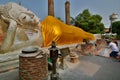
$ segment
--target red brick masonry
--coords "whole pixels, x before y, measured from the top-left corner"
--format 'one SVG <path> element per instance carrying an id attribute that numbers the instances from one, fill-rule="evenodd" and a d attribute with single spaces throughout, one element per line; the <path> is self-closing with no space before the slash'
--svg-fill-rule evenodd
<path id="1" fill-rule="evenodd" d="M 36 55 L 34 56 L 27 57 L 21 56 L 19 56 L 19 80 L 47 80 L 48 76 L 48 66 L 46 54 L 42 54 L 38 55 L 38 53 L 36 57 Z M 33 52 L 32 54 L 34 54 Z"/>

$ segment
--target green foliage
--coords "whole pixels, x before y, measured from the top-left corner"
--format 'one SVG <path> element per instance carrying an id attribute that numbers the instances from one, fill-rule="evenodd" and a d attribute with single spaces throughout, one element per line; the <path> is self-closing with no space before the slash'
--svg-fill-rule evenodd
<path id="1" fill-rule="evenodd" d="M 112 32 L 115 33 L 116 33 L 120 35 L 120 21 L 115 21 L 117 22 L 113 22 L 112 25 Z"/>
<path id="2" fill-rule="evenodd" d="M 116 34 L 112 34 L 106 33 L 107 34 L 103 34 L 101 35 L 102 39 L 116 39 L 117 37 L 117 35 Z"/>
<path id="3" fill-rule="evenodd" d="M 117 39 L 120 39 L 120 21 L 115 21 L 117 22 L 113 22 L 112 25 L 112 31 L 113 33 L 117 33 Z"/>
<path id="4" fill-rule="evenodd" d="M 104 24 L 101 22 L 102 18 L 101 16 L 97 14 L 95 15 L 91 15 L 91 14 L 88 9 L 85 9 L 85 10 L 74 18 L 70 18 L 73 20 L 71 22 L 73 25 L 83 29 L 84 30 L 88 32 L 95 33 L 93 34 L 100 33 L 104 33 Z"/>
<path id="5" fill-rule="evenodd" d="M 117 35 L 116 37 L 119 41 L 120 39 L 120 35 Z"/>
<path id="6" fill-rule="evenodd" d="M 63 22 L 64 22 L 60 17 L 56 17 L 57 19 Z"/>

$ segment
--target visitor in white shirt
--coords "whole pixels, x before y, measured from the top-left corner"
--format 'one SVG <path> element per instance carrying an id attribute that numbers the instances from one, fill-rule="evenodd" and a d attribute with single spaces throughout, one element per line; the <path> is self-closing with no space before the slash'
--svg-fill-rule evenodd
<path id="1" fill-rule="evenodd" d="M 114 40 L 110 42 L 109 43 L 108 47 L 111 48 L 112 52 L 110 53 L 110 57 L 112 57 L 117 58 L 119 55 L 118 56 L 119 50 L 118 46 L 117 41 Z"/>

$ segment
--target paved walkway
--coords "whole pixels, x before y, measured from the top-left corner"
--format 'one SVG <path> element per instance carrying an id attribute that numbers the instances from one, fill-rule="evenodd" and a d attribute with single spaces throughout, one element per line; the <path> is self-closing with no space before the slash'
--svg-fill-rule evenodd
<path id="1" fill-rule="evenodd" d="M 65 70 L 59 69 L 58 72 L 59 70 L 60 79 L 63 80 L 119 80 L 120 78 L 120 69 L 119 71 L 120 66 L 120 62 L 119 62 L 116 60 L 111 59 L 103 57 L 95 56 L 81 56 L 80 55 L 79 60 L 77 63 L 73 63 L 69 62 L 68 58 L 66 61 L 66 66 Z M 19 80 L 18 75 L 19 75 L 18 73 L 18 69 L 14 69 L 16 70 L 10 70 L 9 72 L 1 73 L 0 76 L 0 80 Z"/>
<path id="2" fill-rule="evenodd" d="M 103 57 L 95 56 L 80 56 L 79 58 L 79 62 L 77 63 L 73 63 L 67 62 L 67 69 L 63 71 L 59 71 L 60 73 L 61 80 L 120 80 L 120 69 L 119 71 L 120 66 L 120 62 L 119 62 L 116 60 L 111 59 Z"/>
<path id="3" fill-rule="evenodd" d="M 69 56 L 66 60 L 66 68 L 64 70 L 60 69 L 58 70 L 59 74 L 61 80 L 120 80 L 120 62 L 119 62 L 116 60 L 104 57 L 96 56 L 79 56 L 79 61 L 76 63 L 71 63 L 69 60 Z M 19 70 L 17 69 L 14 69 L 10 70 L 8 72 L 0 73 L 0 80 L 19 80 Z M 4 61 L 4 59 L 7 60 L 11 59 L 10 55 L 9 57 L 9 54 L 7 58 L 6 55 L 2 55 L 2 58 L 1 56 L 0 61 Z M 13 55 L 14 55 L 15 60 L 17 57 L 18 59 L 18 54 L 16 55 L 17 54 L 13 54 L 12 53 L 12 57 L 13 59 Z M 17 64 L 19 64 L 18 62 Z"/>

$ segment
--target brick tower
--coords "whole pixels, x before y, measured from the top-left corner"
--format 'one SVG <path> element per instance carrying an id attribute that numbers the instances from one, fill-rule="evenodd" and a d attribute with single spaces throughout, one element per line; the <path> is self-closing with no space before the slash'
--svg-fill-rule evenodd
<path id="1" fill-rule="evenodd" d="M 66 20 L 66 24 L 70 25 L 70 2 L 67 0 L 65 3 L 65 12 Z"/>
<path id="2" fill-rule="evenodd" d="M 54 0 L 48 0 L 48 15 L 53 16 L 54 16 Z"/>

